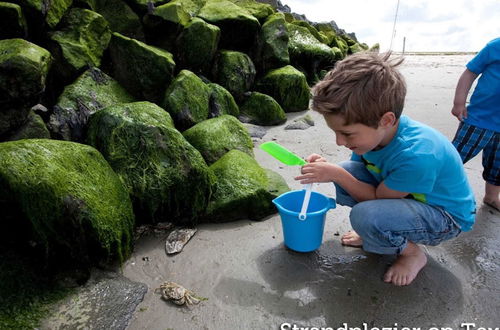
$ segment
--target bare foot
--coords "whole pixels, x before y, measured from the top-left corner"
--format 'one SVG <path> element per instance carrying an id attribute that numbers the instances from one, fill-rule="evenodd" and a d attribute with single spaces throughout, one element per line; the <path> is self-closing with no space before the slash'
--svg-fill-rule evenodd
<path id="1" fill-rule="evenodd" d="M 361 237 L 354 231 L 350 231 L 348 232 L 342 236 L 341 241 L 342 245 L 354 247 L 362 247 L 363 242 Z"/>
<path id="2" fill-rule="evenodd" d="M 500 201 L 496 200 L 488 199 L 486 197 L 483 199 L 483 203 L 497 210 L 498 211 L 500 211 Z"/>
<path id="3" fill-rule="evenodd" d="M 392 283 L 397 286 L 409 285 L 416 277 L 419 272 L 425 265 L 427 261 L 427 258 L 424 252 L 414 243 L 408 241 L 408 245 L 398 257 L 394 263 L 387 271 L 384 276 L 384 281 L 388 283 Z"/>

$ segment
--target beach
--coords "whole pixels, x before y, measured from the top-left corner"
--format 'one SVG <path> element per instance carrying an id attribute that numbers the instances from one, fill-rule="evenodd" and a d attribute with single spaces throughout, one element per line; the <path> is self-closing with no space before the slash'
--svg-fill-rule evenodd
<path id="1" fill-rule="evenodd" d="M 142 302 L 128 316 L 128 329 L 260 329 L 325 328 L 400 329 L 405 327 L 426 329 L 437 328 L 467 329 L 500 326 L 500 292 L 500 214 L 482 203 L 484 193 L 481 160 L 479 156 L 464 165 L 477 200 L 477 219 L 473 230 L 435 247 L 425 247 L 429 262 L 410 286 L 398 287 L 382 282 L 382 276 L 394 257 L 366 253 L 359 248 L 345 247 L 340 244 L 340 236 L 350 229 L 349 208 L 340 206 L 328 212 L 322 246 L 316 251 L 308 253 L 294 252 L 284 247 L 280 217 L 276 214 L 259 221 L 242 220 L 228 223 L 198 225 L 197 232 L 180 253 L 168 257 L 165 251 L 165 235 L 146 234 L 137 242 L 132 257 L 120 268 L 121 275 L 130 281 L 144 283 L 148 289 Z M 450 114 L 456 82 L 473 55 L 407 55 L 401 68 L 408 88 L 404 114 L 435 128 L 451 140 L 459 122 Z M 254 138 L 256 160 L 264 167 L 276 171 L 285 179 L 292 190 L 301 189 L 301 185 L 292 178 L 300 173 L 298 166 L 285 166 L 258 148 L 262 142 L 276 141 L 302 157 L 318 152 L 333 163 L 350 158 L 350 151 L 336 145 L 334 133 L 328 128 L 319 114 L 309 111 L 288 114 L 288 122 L 282 125 L 267 128 L 263 138 Z M 180 307 L 163 300 L 155 291 L 164 281 L 174 281 L 207 299 L 197 305 Z M 315 125 L 305 130 L 285 130 L 284 126 L 307 113 L 314 119 Z M 314 190 L 335 198 L 335 189 L 331 183 L 314 184 Z"/>

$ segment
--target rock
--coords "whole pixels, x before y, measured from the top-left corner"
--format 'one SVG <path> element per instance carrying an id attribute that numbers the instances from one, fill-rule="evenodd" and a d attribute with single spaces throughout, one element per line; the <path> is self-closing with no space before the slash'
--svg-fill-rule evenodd
<path id="1" fill-rule="evenodd" d="M 27 122 L 5 140 L 10 141 L 25 139 L 43 138 L 48 139 L 50 138 L 50 134 L 45 124 L 40 116 L 36 114 L 32 111 L 30 111 L 27 120 Z"/>
<path id="2" fill-rule="evenodd" d="M 272 70 L 264 75 L 264 77 L 260 79 L 256 85 L 257 91 L 273 97 L 281 106 L 285 112 L 289 112 L 302 111 L 307 109 L 309 105 L 309 98 L 310 94 L 309 87 L 307 83 L 305 75 L 290 65 L 277 69 Z"/>
<path id="3" fill-rule="evenodd" d="M 264 21 L 268 16 L 274 13 L 273 7 L 269 4 L 259 3 L 258 1 L 250 0 L 228 0 L 242 8 L 243 8 L 260 21 Z"/>
<path id="4" fill-rule="evenodd" d="M 72 142 L 43 139 L 30 139 L 0 143 L 0 204 L 2 223 L 15 222 L 9 225 L 19 229 L 12 229 L 11 235 L 19 237 L 21 241 L 33 234 L 34 244 L 52 267 L 67 267 L 71 265 L 88 270 L 96 261 L 108 262 L 112 260 L 124 261 L 130 254 L 132 246 L 132 233 L 134 222 L 131 203 L 128 194 L 120 180 L 100 153 L 92 147 Z M 65 261 L 60 265 L 60 259 Z"/>
<path id="5" fill-rule="evenodd" d="M 12 3 L 4 2 L 0 2 L 0 39 L 21 38 L 27 38 L 27 26 L 25 18 L 21 8 L 19 5 Z"/>
<path id="6" fill-rule="evenodd" d="M 230 92 L 223 87 L 215 83 L 207 84 L 211 91 L 209 102 L 209 118 L 217 117 L 225 114 L 232 115 L 236 117 L 239 115 L 239 109 L 233 97 Z"/>
<path id="7" fill-rule="evenodd" d="M 5 39 L 0 41 L 0 105 L 0 136 L 18 128 L 25 123 L 31 107 L 39 102 L 46 86 L 46 78 L 52 62 L 52 58 L 50 54 L 47 50 L 25 40 L 21 39 Z"/>
<path id="8" fill-rule="evenodd" d="M 285 127 L 285 130 L 292 130 L 297 129 L 304 130 L 310 127 L 315 125 L 314 120 L 308 115 L 304 116 L 296 119 L 290 124 Z"/>
<path id="9" fill-rule="evenodd" d="M 271 196 L 272 199 L 279 197 L 282 194 L 286 192 L 290 191 L 290 189 L 284 178 L 279 174 L 276 172 L 269 169 L 265 169 L 266 174 L 268 181 L 268 185 L 267 190 Z"/>
<path id="10" fill-rule="evenodd" d="M 216 26 L 205 22 L 199 18 L 194 18 L 186 26 L 180 34 L 177 42 L 178 48 L 178 57 L 179 65 L 187 68 L 196 73 L 201 73 L 208 74 L 210 70 L 218 45 L 220 36 L 220 29 Z"/>
<path id="11" fill-rule="evenodd" d="M 142 16 L 149 12 L 153 12 L 154 8 L 166 3 L 170 1 L 168 0 L 129 0 L 131 1 L 127 1 L 128 3 L 134 11 L 138 12 L 139 16 Z"/>
<path id="12" fill-rule="evenodd" d="M 312 35 L 321 43 L 328 45 L 328 38 L 325 38 L 317 29 L 307 22 L 305 21 L 300 20 L 296 20 L 291 23 L 292 24 L 298 26 L 300 26 L 306 28 L 310 33 Z"/>
<path id="13" fill-rule="evenodd" d="M 332 50 L 335 47 L 339 48 L 341 50 L 343 59 L 347 54 L 349 49 L 349 47 L 346 42 L 342 37 L 339 36 L 335 37 L 330 45 L 332 46 Z"/>
<path id="14" fill-rule="evenodd" d="M 272 195 L 268 192 L 269 184 L 266 172 L 252 157 L 245 153 L 238 150 L 231 150 L 216 162 L 209 167 L 217 178 L 213 191 L 214 191 L 211 201 L 207 209 L 207 220 L 218 222 L 226 222 L 246 218 L 257 220 L 276 212 L 272 202 Z"/>
<path id="15" fill-rule="evenodd" d="M 194 229 L 188 228 L 180 228 L 172 231 L 167 237 L 165 245 L 167 254 L 172 254 L 180 252 L 187 243 L 192 237 L 196 233 L 197 229 L 193 228 Z"/>
<path id="16" fill-rule="evenodd" d="M 250 96 L 240 107 L 240 119 L 242 122 L 255 124 L 265 126 L 279 125 L 286 122 L 287 118 L 283 109 L 272 97 L 258 92 L 252 92 Z"/>
<path id="17" fill-rule="evenodd" d="M 118 33 L 113 33 L 109 47 L 114 70 L 113 77 L 133 95 L 139 99 L 147 100 L 156 103 L 160 102 L 166 89 L 172 80 L 175 67 L 175 63 L 172 54 L 162 49 L 150 46 L 140 41 L 126 37 Z"/>
<path id="18" fill-rule="evenodd" d="M 111 37 L 111 33 L 107 21 L 99 14 L 90 10 L 78 8 L 72 8 L 66 15 L 59 26 L 59 30 L 50 33 L 50 38 L 53 42 L 51 49 L 52 53 L 56 59 L 54 67 L 60 77 L 64 81 L 71 81 L 89 67 L 99 67 L 101 63 L 101 58 L 105 49 L 107 48 Z"/>
<path id="19" fill-rule="evenodd" d="M 50 1 L 42 0 L 16 0 L 20 5 L 24 9 L 27 11 L 27 16 L 30 17 L 35 21 L 31 24 L 39 30 L 43 25 L 47 25 L 51 29 L 55 28 L 65 13 L 70 7 L 72 4 L 73 0 L 54 0 Z M 36 33 L 41 31 L 32 31 Z"/>
<path id="20" fill-rule="evenodd" d="M 256 74 L 255 66 L 249 56 L 243 53 L 235 51 L 222 50 L 218 53 L 213 70 L 214 81 L 228 90 L 235 98 L 238 101 L 242 99 L 246 91 L 249 91 L 253 84 Z"/>
<path id="21" fill-rule="evenodd" d="M 197 16 L 208 22 L 217 26 L 221 29 L 220 49 L 231 49 L 246 52 L 252 49 L 254 43 L 254 39 L 260 28 L 259 21 L 245 9 L 227 0 L 208 0 L 204 7 L 203 6 Z"/>
<path id="22" fill-rule="evenodd" d="M 264 127 L 256 125 L 245 123 L 243 124 L 249 133 L 250 137 L 252 138 L 256 138 L 260 139 L 266 135 L 267 133 L 267 129 Z"/>
<path id="23" fill-rule="evenodd" d="M 246 129 L 235 117 L 228 115 L 222 115 L 222 116 L 206 120 L 198 124 L 183 132 L 184 138 L 201 153 L 205 160 L 209 165 L 215 162 L 229 151 L 235 149 L 239 150 L 253 157 L 253 145 L 250 137 Z"/>
<path id="24" fill-rule="evenodd" d="M 260 54 L 257 56 L 258 60 L 258 65 L 262 71 L 266 72 L 272 69 L 284 66 L 290 63 L 288 48 L 289 37 L 283 13 L 277 13 L 268 17 L 262 26 L 259 39 Z"/>
<path id="25" fill-rule="evenodd" d="M 86 126 L 90 115 L 101 109 L 115 104 L 133 102 L 134 98 L 112 78 L 101 71 L 97 68 L 91 68 L 85 72 L 72 84 L 67 86 L 59 97 L 55 106 L 53 113 L 50 117 L 49 126 L 50 131 L 58 137 L 66 140 L 81 141 L 85 138 Z"/>
<path id="26" fill-rule="evenodd" d="M 349 53 L 352 54 L 366 50 L 360 45 L 361 44 L 356 43 L 350 46 L 349 47 Z"/>
<path id="27" fill-rule="evenodd" d="M 200 78 L 190 71 L 186 70 L 182 70 L 175 78 L 164 94 L 164 98 L 161 104 L 164 109 L 169 112 L 175 123 L 176 128 L 182 131 L 187 129 L 207 119 L 209 111 L 209 101 L 211 90 Z"/>
<path id="28" fill-rule="evenodd" d="M 175 223 L 195 224 L 207 206 L 214 178 L 200 154 L 173 126 L 173 122 L 168 113 L 156 105 L 148 102 L 136 102 L 108 107 L 97 112 L 90 118 L 87 141 L 100 151 L 120 178 L 131 195 L 138 223 L 155 223 L 167 220 Z"/>
<path id="29" fill-rule="evenodd" d="M 317 30 L 322 37 L 324 41 L 327 45 L 331 45 L 332 42 L 335 38 L 337 34 L 336 31 L 333 26 L 329 23 L 325 22 L 320 22 L 322 23 L 313 23 L 313 27 Z"/>

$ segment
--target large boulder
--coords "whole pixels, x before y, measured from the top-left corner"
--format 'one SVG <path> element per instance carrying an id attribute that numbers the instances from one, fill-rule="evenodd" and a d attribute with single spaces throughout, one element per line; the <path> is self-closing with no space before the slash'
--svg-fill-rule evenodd
<path id="1" fill-rule="evenodd" d="M 309 103 L 310 92 L 305 75 L 290 65 L 277 69 L 272 70 L 259 80 L 256 86 L 257 90 L 274 98 L 281 106 L 285 112 L 291 112 L 302 111 L 308 109 Z"/>
<path id="2" fill-rule="evenodd" d="M 0 2 L 0 39 L 21 38 L 27 38 L 27 26 L 25 18 L 21 8 L 19 5 L 12 3 L 4 2 Z"/>
<path id="3" fill-rule="evenodd" d="M 220 35 L 220 30 L 217 26 L 207 23 L 201 19 L 195 17 L 184 29 L 180 34 L 177 42 L 178 50 L 177 48 L 178 54 L 177 58 L 180 66 L 187 68 L 196 73 L 208 74 L 210 70 L 218 46 Z"/>
<path id="4" fill-rule="evenodd" d="M 228 90 L 235 98 L 238 101 L 242 100 L 245 92 L 249 91 L 253 85 L 256 74 L 256 69 L 250 57 L 244 53 L 236 51 L 223 50 L 218 53 L 213 70 L 214 81 Z"/>
<path id="5" fill-rule="evenodd" d="M 190 71 L 186 70 L 182 70 L 172 82 L 168 89 L 166 90 L 164 98 L 161 104 L 164 109 L 169 112 L 173 119 L 177 128 L 182 131 L 194 125 L 207 119 L 209 111 L 209 101 L 211 90 L 199 77 Z"/>
<path id="6" fill-rule="evenodd" d="M 7 134 L 10 131 L 20 127 L 26 120 L 31 107 L 39 102 L 42 95 L 46 87 L 46 78 L 52 62 L 51 54 L 47 50 L 25 40 L 21 39 L 5 39 L 0 41 L 0 105 L 0 136 Z"/>
<path id="7" fill-rule="evenodd" d="M 274 9 L 271 5 L 263 3 L 253 0 L 228 0 L 233 3 L 247 10 L 247 11 L 261 22 L 265 20 L 268 16 L 274 13 Z"/>
<path id="8" fill-rule="evenodd" d="M 133 102 L 135 99 L 122 87 L 112 78 L 101 71 L 97 68 L 91 68 L 85 72 L 72 84 L 67 86 L 59 97 L 55 106 L 48 125 L 51 132 L 58 138 L 80 142 L 84 140 L 88 119 L 90 115 L 101 109 L 115 104 Z"/>
<path id="9" fill-rule="evenodd" d="M 283 109 L 271 96 L 256 92 L 252 92 L 249 98 L 241 105 L 239 118 L 242 122 L 265 126 L 269 126 L 282 124 L 286 122 L 287 118 Z"/>
<path id="10" fill-rule="evenodd" d="M 183 132 L 184 138 L 201 153 L 208 165 L 213 163 L 219 159 L 229 151 L 234 149 L 239 150 L 253 157 L 253 144 L 247 129 L 240 123 L 238 119 L 230 115 L 225 115 L 207 120 L 198 124 Z"/>
<path id="11" fill-rule="evenodd" d="M 245 9 L 235 4 L 228 0 L 208 0 L 204 7 L 203 6 L 197 16 L 208 22 L 217 26 L 221 29 L 221 34 L 220 47 L 226 49 L 232 49 L 247 52 L 252 49 L 257 34 L 260 28 L 260 24 L 257 18 L 256 18 Z"/>
<path id="12" fill-rule="evenodd" d="M 118 177 L 100 153 L 92 147 L 72 142 L 44 139 L 26 139 L 17 141 L 0 143 L 0 221 L 4 232 L 22 241 L 32 240 L 31 245 L 37 247 L 38 251 L 49 263 L 63 265 L 73 265 L 87 269 L 95 262 L 117 260 L 124 261 L 131 251 L 134 220 L 131 203 L 128 194 Z"/>
<path id="13" fill-rule="evenodd" d="M 99 149 L 106 159 L 121 179 L 131 195 L 137 220 L 141 222 L 171 222 L 189 224 L 196 223 L 206 208 L 211 194 L 211 187 L 214 179 L 203 158 L 195 148 L 187 142 L 180 132 L 174 128 L 173 123 L 168 113 L 156 105 L 148 102 L 137 102 L 108 107 L 92 115 L 89 125 L 87 142 Z"/>
<path id="14" fill-rule="evenodd" d="M 43 0 L 16 0 L 14 1 L 23 7 L 27 12 L 28 19 L 32 20 L 31 25 L 34 28 L 32 32 L 36 34 L 40 32 L 40 28 L 46 26 L 50 29 L 55 28 L 67 10 L 71 7 L 73 0 L 53 0 L 49 1 Z"/>
<path id="15" fill-rule="evenodd" d="M 158 103 L 162 100 L 165 90 L 170 83 L 173 77 L 175 66 L 172 54 L 165 50 L 156 47 L 150 46 L 140 41 L 126 37 L 118 33 L 113 33 L 109 47 L 111 57 L 114 70 L 114 78 L 131 93 L 139 99 Z"/>
<path id="16" fill-rule="evenodd" d="M 214 186 L 212 199 L 207 209 L 207 219 L 214 222 L 226 222 L 246 218 L 257 220 L 276 212 L 274 207 L 271 201 L 273 197 L 268 190 L 269 186 L 269 181 L 265 170 L 258 164 L 256 160 L 244 152 L 237 150 L 231 150 L 210 166 L 217 179 Z"/>
<path id="17" fill-rule="evenodd" d="M 59 77 L 64 81 L 71 81 L 89 67 L 99 67 L 101 63 L 101 59 L 105 49 L 107 48 L 111 37 L 111 32 L 109 28 L 108 23 L 100 14 L 90 10 L 78 8 L 72 8 L 65 16 L 58 27 L 57 31 L 50 33 L 50 37 L 53 42 L 51 50 L 56 59 L 54 67 Z"/>
<path id="18" fill-rule="evenodd" d="M 239 108 L 230 92 L 223 87 L 215 83 L 208 83 L 207 85 L 211 90 L 209 102 L 209 113 L 208 117 L 211 118 L 226 114 L 235 116 L 236 118 L 239 114 Z"/>
<path id="19" fill-rule="evenodd" d="M 270 71 L 268 70 L 281 67 L 290 63 L 290 59 L 288 49 L 289 36 L 283 13 L 277 13 L 268 17 L 262 26 L 262 29 L 260 33 L 258 50 L 259 54 L 257 55 L 259 68 L 264 72 Z"/>
<path id="20" fill-rule="evenodd" d="M 11 141 L 25 139 L 45 138 L 48 139 L 50 138 L 50 134 L 44 122 L 40 116 L 32 111 L 30 111 L 26 121 L 23 126 L 22 126 L 6 138 L 7 141 Z"/>

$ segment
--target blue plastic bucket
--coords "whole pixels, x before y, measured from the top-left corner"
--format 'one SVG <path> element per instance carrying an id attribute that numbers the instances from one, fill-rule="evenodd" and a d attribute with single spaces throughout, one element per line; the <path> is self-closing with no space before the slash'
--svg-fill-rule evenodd
<path id="1" fill-rule="evenodd" d="M 299 216 L 304 198 L 305 190 L 295 190 L 283 194 L 273 200 L 273 202 L 277 207 L 281 218 L 283 230 L 284 242 L 287 247 L 298 252 L 308 252 L 316 250 L 321 246 L 324 229 L 325 218 L 327 211 L 336 207 L 336 203 L 334 199 L 313 191 L 311 194 L 305 220 L 300 220 Z"/>

